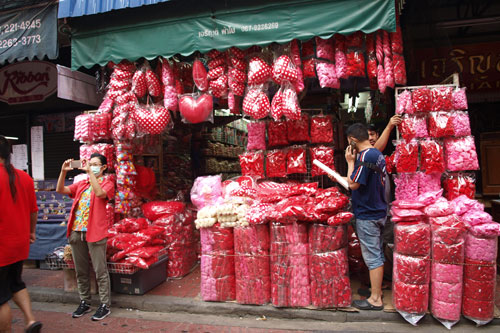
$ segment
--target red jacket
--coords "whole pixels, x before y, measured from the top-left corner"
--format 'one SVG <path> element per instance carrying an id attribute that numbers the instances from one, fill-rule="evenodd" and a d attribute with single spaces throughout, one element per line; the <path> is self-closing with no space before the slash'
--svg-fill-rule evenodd
<path id="1" fill-rule="evenodd" d="M 86 240 L 89 242 L 97 242 L 107 237 L 108 224 L 106 208 L 107 202 L 113 198 L 115 189 L 113 182 L 106 178 L 104 178 L 100 184 L 102 188 L 106 193 L 106 198 L 100 198 L 95 195 L 94 191 L 91 191 L 89 218 L 87 229 Z M 84 180 L 68 186 L 71 192 L 69 196 L 74 199 L 67 228 L 67 237 L 70 236 L 75 218 L 75 214 L 82 194 L 90 185 L 89 180 Z"/>

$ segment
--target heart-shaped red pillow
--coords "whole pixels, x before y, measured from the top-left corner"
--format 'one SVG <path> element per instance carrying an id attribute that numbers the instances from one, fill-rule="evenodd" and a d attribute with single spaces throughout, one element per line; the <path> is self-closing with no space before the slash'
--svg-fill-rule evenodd
<path id="1" fill-rule="evenodd" d="M 285 79 L 291 82 L 295 82 L 297 80 L 298 76 L 296 68 L 292 61 L 290 57 L 286 55 L 282 55 L 276 59 L 273 65 L 272 77 L 274 81 L 278 84 L 282 84 Z"/>
<path id="2" fill-rule="evenodd" d="M 193 64 L 192 72 L 193 78 L 193 80 L 198 89 L 202 91 L 206 91 L 208 88 L 207 70 L 206 69 L 202 62 L 198 59 L 196 59 Z"/>
<path id="3" fill-rule="evenodd" d="M 152 70 L 148 69 L 146 72 L 146 80 L 149 94 L 154 97 L 157 97 L 161 95 L 162 91 L 161 87 L 161 83 L 155 74 Z"/>
<path id="4" fill-rule="evenodd" d="M 207 94 L 203 94 L 196 99 L 191 95 L 186 95 L 181 97 L 179 101 L 179 108 L 180 112 L 185 119 L 191 123 L 199 123 L 205 121 L 209 116 L 213 110 L 213 100 L 211 95 Z"/>
<path id="5" fill-rule="evenodd" d="M 257 85 L 262 84 L 269 80 L 271 76 L 272 71 L 272 67 L 268 64 L 261 58 L 257 57 L 253 57 L 249 62 L 248 75 L 248 85 Z"/>
<path id="6" fill-rule="evenodd" d="M 152 105 L 149 109 L 145 108 L 137 108 L 133 114 L 134 120 L 141 130 L 147 134 L 161 134 L 171 120 L 169 111 L 165 108 L 161 106 L 156 106 Z"/>
<path id="7" fill-rule="evenodd" d="M 132 90 L 135 94 L 137 97 L 142 98 L 147 92 L 147 85 L 145 72 L 141 70 L 137 70 L 134 74 L 132 78 Z"/>

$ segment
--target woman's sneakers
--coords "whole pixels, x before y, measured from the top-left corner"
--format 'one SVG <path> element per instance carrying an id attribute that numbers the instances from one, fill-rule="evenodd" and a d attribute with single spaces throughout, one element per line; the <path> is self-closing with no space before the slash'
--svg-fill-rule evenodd
<path id="1" fill-rule="evenodd" d="M 104 304 L 101 304 L 94 315 L 90 318 L 94 321 L 98 321 L 101 320 L 105 318 L 112 313 L 111 312 L 109 308 L 109 307 Z"/>
<path id="2" fill-rule="evenodd" d="M 90 306 L 89 304 L 82 300 L 80 304 L 76 310 L 72 315 L 73 318 L 78 318 L 91 311 Z"/>

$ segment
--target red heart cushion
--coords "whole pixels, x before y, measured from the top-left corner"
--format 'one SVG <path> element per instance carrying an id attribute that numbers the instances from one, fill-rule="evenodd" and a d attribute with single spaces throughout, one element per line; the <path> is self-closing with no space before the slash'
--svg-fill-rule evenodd
<path id="1" fill-rule="evenodd" d="M 160 106 L 152 106 L 149 110 L 144 108 L 137 108 L 133 115 L 135 121 L 142 131 L 148 134 L 158 134 L 162 133 L 165 128 L 170 120 L 170 115 L 169 111 L 165 108 Z"/>
<path id="2" fill-rule="evenodd" d="M 208 85 L 207 72 L 204 65 L 203 64 L 199 59 L 196 59 L 193 64 L 192 74 L 193 76 L 193 80 L 199 90 L 204 91 L 208 90 Z"/>
<path id="3" fill-rule="evenodd" d="M 148 69 L 146 72 L 146 79 L 148 90 L 150 95 L 154 97 L 160 96 L 162 92 L 161 85 L 161 84 L 159 80 L 152 70 Z"/>
<path id="4" fill-rule="evenodd" d="M 273 80 L 280 85 L 285 80 L 292 82 L 296 81 L 298 77 L 298 74 L 295 66 L 290 58 L 286 55 L 281 55 L 283 56 L 278 57 L 274 63 L 273 67 L 272 76 Z"/>
<path id="5" fill-rule="evenodd" d="M 268 97 L 265 92 L 258 89 L 251 89 L 246 95 L 243 101 L 243 111 L 248 115 L 256 119 L 260 119 L 266 117 L 269 113 L 271 108 L 270 103 Z"/>
<path id="6" fill-rule="evenodd" d="M 180 98 L 179 103 L 179 109 L 184 118 L 191 123 L 199 123 L 205 121 L 213 110 L 213 102 L 212 97 L 208 94 L 202 94 L 199 98 L 195 100 L 192 96 L 184 96 Z"/>
<path id="7" fill-rule="evenodd" d="M 249 62 L 248 81 L 248 85 L 255 85 L 262 84 L 269 80 L 271 76 L 272 70 L 271 66 L 265 62 L 262 58 L 257 57 L 253 57 Z"/>

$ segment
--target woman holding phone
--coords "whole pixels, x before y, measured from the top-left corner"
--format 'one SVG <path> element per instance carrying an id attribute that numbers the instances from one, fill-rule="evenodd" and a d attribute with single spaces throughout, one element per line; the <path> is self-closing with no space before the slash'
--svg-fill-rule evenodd
<path id="1" fill-rule="evenodd" d="M 98 286 L 100 305 L 91 319 L 95 321 L 105 319 L 110 313 L 110 281 L 106 263 L 106 249 L 108 225 L 106 215 L 106 203 L 114 197 L 114 183 L 102 175 L 108 166 L 106 157 L 97 153 L 93 153 L 89 161 L 82 160 L 79 169 L 87 173 L 88 178 L 68 186 L 64 185 L 67 172 L 73 170 L 73 166 L 78 166 L 78 162 L 71 159 L 66 160 L 62 166 L 56 189 L 57 193 L 66 194 L 74 199 L 68 223 L 67 235 L 72 252 L 76 273 L 78 290 L 81 301 L 79 306 L 72 315 L 73 318 L 78 318 L 91 311 L 90 305 L 91 301 L 89 271 L 89 260 L 91 259 Z"/>

